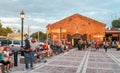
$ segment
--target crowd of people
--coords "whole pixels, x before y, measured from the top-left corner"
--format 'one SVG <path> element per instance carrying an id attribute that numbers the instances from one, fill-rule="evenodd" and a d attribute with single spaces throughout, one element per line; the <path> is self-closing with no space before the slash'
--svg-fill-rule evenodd
<path id="1" fill-rule="evenodd" d="M 98 41 L 100 42 L 96 41 L 92 40 L 93 41 L 90 40 L 88 41 L 80 39 L 80 41 L 79 39 L 77 45 L 78 43 L 78 50 L 81 50 L 90 49 L 95 51 L 101 49 L 99 48 L 104 48 L 106 53 L 107 51 L 108 48 L 113 48 L 117 49 L 119 44 L 120 44 L 119 41 L 111 41 L 113 42 L 107 41 Z"/>
<path id="2" fill-rule="evenodd" d="M 45 44 L 40 44 L 34 39 L 30 40 L 26 39 L 24 40 L 25 42 L 24 46 L 22 46 L 20 50 L 22 55 L 23 57 L 24 55 L 24 59 L 25 67 L 24 69 L 25 71 L 34 69 L 34 63 L 43 61 L 44 62 L 46 63 L 48 61 L 44 58 L 48 57 L 52 57 L 50 56 L 61 54 L 59 53 L 64 53 L 66 51 L 70 51 L 68 50 L 72 48 L 71 42 L 69 42 L 58 40 L 53 43 L 45 42 L 43 43 Z M 15 63 L 14 65 L 15 59 L 14 52 L 11 52 L 14 50 L 11 50 L 9 46 L 0 46 L 0 65 L 1 63 L 4 67 L 3 72 L 5 73 L 9 73 L 14 70 L 16 69 L 14 67 Z M 36 59 L 37 56 L 37 61 Z M 0 73 L 2 73 L 1 71 Z"/>
<path id="3" fill-rule="evenodd" d="M 46 42 L 43 44 L 39 44 L 34 40 L 36 39 L 32 39 L 30 42 L 27 38 L 25 41 L 25 44 L 23 48 L 21 48 L 21 51 L 24 52 L 24 56 L 25 70 L 32 69 L 34 69 L 34 63 L 37 62 L 35 61 L 42 62 L 40 61 L 44 59 L 44 62 L 46 62 L 48 61 L 44 58 L 47 57 L 48 57 L 62 53 L 66 52 L 64 51 L 69 51 L 70 48 L 72 48 L 72 46 L 70 42 L 66 42 L 68 43 L 64 42 L 60 41 L 60 40 L 53 43 Z M 37 60 L 35 60 L 35 55 L 37 58 Z M 30 67 L 29 64 L 29 62 L 30 63 Z M 29 61 L 30 59 L 30 62 Z"/>
<path id="4" fill-rule="evenodd" d="M 63 41 L 59 40 L 55 41 L 52 43 L 46 42 L 43 44 L 38 44 L 38 42 L 33 39 L 30 41 L 27 39 L 23 40 L 25 41 L 25 44 L 22 48 L 21 46 L 21 50 L 20 48 L 21 52 L 23 52 L 24 56 L 23 54 L 24 58 L 25 68 L 24 70 L 34 69 L 34 63 L 37 61 L 38 62 L 41 62 L 43 60 L 44 62 L 48 62 L 47 61 L 45 58 L 45 57 L 49 57 L 54 55 L 58 55 L 58 54 L 66 52 L 64 51 L 69 51 L 69 49 L 72 49 L 72 45 L 71 42 Z M 78 46 L 78 50 L 85 50 L 89 49 L 94 50 L 99 50 L 100 46 L 101 47 L 105 49 L 105 52 L 107 52 L 107 49 L 110 47 L 114 48 L 120 43 L 116 41 L 111 42 L 105 41 L 100 42 L 94 41 L 87 41 L 80 39 L 77 44 Z M 8 73 L 13 70 L 15 70 L 14 67 L 13 53 L 11 49 L 7 46 L 3 47 L 0 47 L 0 63 L 4 65 L 4 73 Z M 35 59 L 36 56 L 37 58 L 37 60 L 36 60 Z M 30 67 L 29 65 L 30 62 Z"/>

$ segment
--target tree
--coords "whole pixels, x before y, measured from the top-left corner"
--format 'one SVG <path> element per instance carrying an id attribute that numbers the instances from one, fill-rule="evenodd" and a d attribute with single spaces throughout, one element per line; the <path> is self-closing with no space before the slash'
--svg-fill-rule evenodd
<path id="1" fill-rule="evenodd" d="M 2 24 L 0 22 L 0 36 L 7 36 L 8 33 L 12 33 L 13 32 L 11 28 L 7 27 L 6 28 L 2 27 Z"/>
<path id="2" fill-rule="evenodd" d="M 25 38 L 29 38 L 29 36 L 27 33 L 25 34 L 24 35 Z"/>
<path id="3" fill-rule="evenodd" d="M 120 28 L 120 17 L 119 19 L 113 20 L 112 23 L 112 27 Z"/>
<path id="4" fill-rule="evenodd" d="M 10 27 L 6 27 L 6 29 L 5 29 L 7 33 L 13 33 L 12 29 Z"/>
<path id="5" fill-rule="evenodd" d="M 46 34 L 40 31 L 38 32 L 37 32 L 33 33 L 30 37 L 37 39 L 38 39 L 38 34 L 39 32 L 39 40 L 46 40 L 46 36 L 47 38 Z"/>

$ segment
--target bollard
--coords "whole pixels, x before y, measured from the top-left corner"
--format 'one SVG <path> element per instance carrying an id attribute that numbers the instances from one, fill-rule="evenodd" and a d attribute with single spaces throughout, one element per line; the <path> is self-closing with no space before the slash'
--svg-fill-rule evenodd
<path id="1" fill-rule="evenodd" d="M 14 52 L 14 66 L 18 66 L 18 51 L 16 49 Z"/>

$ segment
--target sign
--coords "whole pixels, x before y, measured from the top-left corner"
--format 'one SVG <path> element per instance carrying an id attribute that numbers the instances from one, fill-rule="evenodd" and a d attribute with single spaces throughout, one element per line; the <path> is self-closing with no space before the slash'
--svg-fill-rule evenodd
<path id="1" fill-rule="evenodd" d="M 54 29 L 53 28 L 52 33 L 66 33 L 66 29 L 60 29 L 62 30 L 58 29 Z"/>
<path id="2" fill-rule="evenodd" d="M 118 34 L 112 34 L 113 37 L 118 37 Z"/>

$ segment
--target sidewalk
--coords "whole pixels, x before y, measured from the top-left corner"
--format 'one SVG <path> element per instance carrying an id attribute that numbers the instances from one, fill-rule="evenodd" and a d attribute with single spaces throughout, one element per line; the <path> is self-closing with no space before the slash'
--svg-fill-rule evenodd
<path id="1" fill-rule="evenodd" d="M 26 73 L 119 73 L 120 69 L 120 63 L 119 65 L 120 58 L 119 51 L 112 50 L 108 50 L 108 53 L 104 52 L 104 49 L 102 49 L 99 51 L 78 51 L 77 49 L 73 49 L 68 52 L 48 58 L 48 62 L 46 63 L 41 63 L 35 64 L 35 69 L 31 70 L 30 70 Z M 16 71 L 10 73 L 25 73 L 27 72 L 23 71 L 24 67 L 24 65 L 20 64 L 16 69 Z M 114 59 L 117 59 L 117 60 L 114 61 Z M 113 57 L 114 57 L 116 58 L 113 59 Z M 110 55 L 111 53 L 112 55 L 112 56 Z"/>

